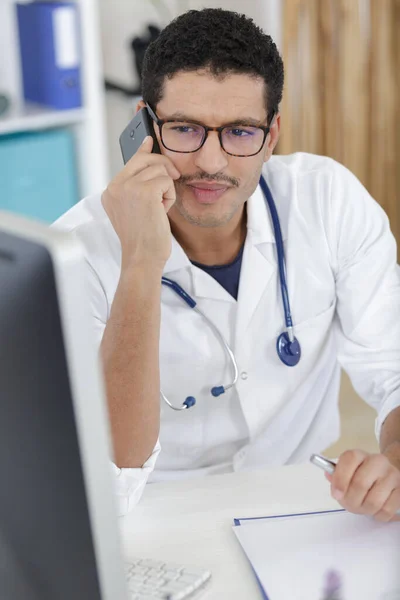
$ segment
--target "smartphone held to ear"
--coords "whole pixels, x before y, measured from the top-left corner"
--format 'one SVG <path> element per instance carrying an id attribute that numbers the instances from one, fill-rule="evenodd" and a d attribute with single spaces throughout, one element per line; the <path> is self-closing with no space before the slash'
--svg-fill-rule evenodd
<path id="1" fill-rule="evenodd" d="M 132 119 L 122 133 L 119 139 L 121 149 L 124 162 L 125 165 L 137 151 L 146 137 L 150 135 L 153 139 L 153 153 L 161 153 L 156 135 L 154 129 L 152 120 L 146 108 L 142 108 Z"/>

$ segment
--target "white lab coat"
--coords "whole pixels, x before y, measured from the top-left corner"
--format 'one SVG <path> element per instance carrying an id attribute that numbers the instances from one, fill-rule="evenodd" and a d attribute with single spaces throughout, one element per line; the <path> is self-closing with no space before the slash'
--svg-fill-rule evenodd
<path id="1" fill-rule="evenodd" d="M 171 402 L 180 405 L 188 395 L 194 395 L 198 403 L 188 411 L 176 412 L 161 403 L 160 453 L 158 445 L 143 469 L 118 469 L 114 466 L 121 512 L 125 512 L 137 502 L 147 479 L 154 481 L 305 461 L 312 452 L 319 452 L 336 440 L 340 432 L 338 405 L 340 365 L 348 372 L 358 393 L 377 410 L 376 435 L 390 411 L 400 405 L 400 279 L 396 264 L 396 246 L 385 213 L 349 171 L 331 159 L 302 153 L 287 156 L 273 156 L 265 166 L 263 173 L 272 192 L 279 214 L 285 248 L 288 287 L 295 333 L 301 345 L 302 355 L 299 365 L 291 368 L 284 365 L 277 356 L 276 339 L 285 328 L 274 235 L 271 218 L 259 187 L 247 204 L 248 222 L 237 302 L 210 276 L 192 264 L 174 238 L 172 252 L 163 273 L 177 282 L 195 298 L 200 308 L 217 326 L 234 351 L 239 369 L 237 386 L 218 398 L 210 396 L 210 387 L 231 382 L 232 376 L 230 362 L 218 339 L 205 322 L 168 288 L 163 287 L 160 345 L 160 362 L 162 389 Z M 73 231 L 83 242 L 87 251 L 88 275 L 94 329 L 98 346 L 107 321 L 120 274 L 120 244 L 97 195 L 85 199 L 60 219 L 55 226 Z"/>

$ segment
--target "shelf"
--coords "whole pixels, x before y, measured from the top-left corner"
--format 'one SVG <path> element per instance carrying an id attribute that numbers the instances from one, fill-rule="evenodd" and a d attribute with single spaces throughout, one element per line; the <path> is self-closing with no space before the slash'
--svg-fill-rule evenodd
<path id="1" fill-rule="evenodd" d="M 49 108 L 26 104 L 21 107 L 11 108 L 7 113 L 0 117 L 0 135 L 50 128 L 60 127 L 82 122 L 85 119 L 86 113 L 85 109 L 81 108 L 70 110 L 54 110 Z"/>
<path id="2" fill-rule="evenodd" d="M 48 130 L 65 127 L 72 128 L 79 187 L 79 196 L 83 198 L 105 188 L 110 179 L 107 156 L 108 152 L 104 108 L 104 93 L 101 43 L 98 10 L 98 0 L 75 0 L 79 11 L 81 60 L 81 82 L 84 107 L 72 110 L 58 110 L 23 102 L 23 79 L 21 71 L 18 28 L 15 7 L 16 0 L 0 0 L 0 93 L 4 93 L 13 101 L 10 109 L 0 117 L 0 139 L 7 134 Z"/>

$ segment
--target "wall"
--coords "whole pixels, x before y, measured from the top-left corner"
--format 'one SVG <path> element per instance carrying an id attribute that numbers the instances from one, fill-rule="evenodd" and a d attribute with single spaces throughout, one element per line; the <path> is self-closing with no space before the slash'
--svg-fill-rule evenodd
<path id="1" fill-rule="evenodd" d="M 157 11 L 151 0 L 100 0 L 101 30 L 105 76 L 111 80 L 128 87 L 132 87 L 138 83 L 136 74 L 134 70 L 133 59 L 129 46 L 129 41 L 136 35 L 143 35 L 148 23 L 153 23 L 162 27 L 172 18 L 188 9 L 199 9 L 205 7 L 219 7 L 243 12 L 254 19 L 263 29 L 273 37 L 279 48 L 281 41 L 281 0 L 247 0 L 245 4 L 242 0 L 221 0 L 217 2 L 207 2 L 196 0 L 165 0 L 166 10 Z M 136 101 L 115 92 L 108 92 L 106 102 L 107 124 L 110 170 L 111 174 L 117 173 L 122 167 L 118 138 L 123 129 L 134 114 Z"/>

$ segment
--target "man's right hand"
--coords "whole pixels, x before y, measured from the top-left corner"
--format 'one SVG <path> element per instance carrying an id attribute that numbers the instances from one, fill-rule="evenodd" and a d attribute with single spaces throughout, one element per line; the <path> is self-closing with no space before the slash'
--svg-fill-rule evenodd
<path id="1" fill-rule="evenodd" d="M 110 183 L 102 196 L 102 204 L 120 240 L 122 251 L 122 269 L 127 268 L 132 265 L 153 263 L 159 265 L 162 269 L 169 257 L 171 250 L 171 232 L 167 214 L 176 199 L 174 181 L 180 177 L 180 173 L 169 158 L 160 154 L 152 153 L 153 139 L 148 135 L 134 156 L 130 159 L 123 169 Z"/>

